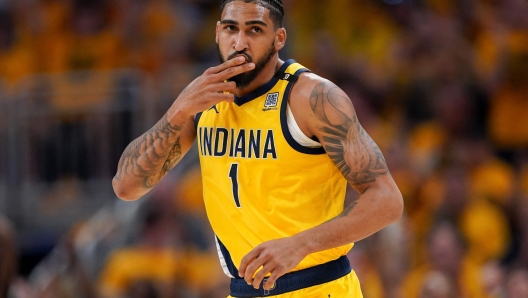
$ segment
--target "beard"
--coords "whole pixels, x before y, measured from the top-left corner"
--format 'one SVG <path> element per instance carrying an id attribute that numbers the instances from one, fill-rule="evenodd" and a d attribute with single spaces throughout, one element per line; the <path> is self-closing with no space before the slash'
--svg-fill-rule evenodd
<path id="1" fill-rule="evenodd" d="M 263 70 L 265 66 L 269 63 L 271 59 L 277 52 L 273 40 L 271 46 L 261 59 L 260 59 L 255 63 L 255 67 L 253 70 L 242 73 L 232 77 L 227 80 L 229 81 L 235 81 L 237 88 L 243 88 L 248 86 Z M 249 54 L 244 51 L 237 51 L 232 54 L 228 56 L 226 61 L 223 56 L 218 45 L 217 46 L 218 53 L 221 63 L 223 63 L 231 59 L 238 55 L 243 55 L 246 59 L 246 63 L 254 62 L 252 58 Z"/>

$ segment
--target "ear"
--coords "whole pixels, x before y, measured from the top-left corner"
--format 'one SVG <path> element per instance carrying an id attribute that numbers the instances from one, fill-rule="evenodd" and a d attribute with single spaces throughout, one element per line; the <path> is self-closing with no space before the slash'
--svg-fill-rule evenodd
<path id="1" fill-rule="evenodd" d="M 217 21 L 215 32 L 215 42 L 218 44 L 219 39 L 218 34 L 219 33 L 220 21 Z"/>
<path id="2" fill-rule="evenodd" d="M 281 50 L 285 45 L 286 40 L 287 38 L 287 34 L 285 28 L 281 28 L 277 30 L 275 38 L 275 47 L 277 51 Z"/>

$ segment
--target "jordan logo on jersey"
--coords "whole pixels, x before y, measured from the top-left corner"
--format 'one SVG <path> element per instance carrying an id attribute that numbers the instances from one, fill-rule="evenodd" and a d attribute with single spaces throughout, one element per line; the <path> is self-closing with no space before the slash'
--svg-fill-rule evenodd
<path id="1" fill-rule="evenodd" d="M 267 94 L 267 96 L 265 100 L 263 111 L 275 110 L 279 109 L 277 108 L 279 97 L 279 93 L 277 92 L 273 92 L 275 93 L 271 93 Z"/>
<path id="2" fill-rule="evenodd" d="M 222 156 L 261 159 L 277 159 L 277 155 L 273 130 L 264 131 L 259 129 L 241 129 L 237 130 L 220 127 L 199 127 L 200 149 L 200 155 L 205 156 L 223 157 Z"/>

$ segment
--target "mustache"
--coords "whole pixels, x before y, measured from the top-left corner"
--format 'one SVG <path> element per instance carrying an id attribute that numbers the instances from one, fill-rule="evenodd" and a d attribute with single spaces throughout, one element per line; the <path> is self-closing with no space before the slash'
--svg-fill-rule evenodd
<path id="1" fill-rule="evenodd" d="M 252 57 L 246 52 L 244 51 L 235 51 L 235 52 L 229 55 L 227 59 L 228 60 L 230 60 L 237 56 L 242 55 L 246 57 L 246 62 L 248 62 L 248 63 L 253 61 Z"/>

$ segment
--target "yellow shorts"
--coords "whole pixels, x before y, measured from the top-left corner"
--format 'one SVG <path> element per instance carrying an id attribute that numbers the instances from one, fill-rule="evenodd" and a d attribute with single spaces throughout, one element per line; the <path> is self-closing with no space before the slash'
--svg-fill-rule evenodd
<path id="1" fill-rule="evenodd" d="M 359 281 L 354 271 L 351 271 L 349 274 L 335 280 L 322 284 L 275 296 L 266 296 L 273 298 L 346 298 L 363 298 Z M 234 298 L 236 297 L 228 296 L 228 298 Z"/>

